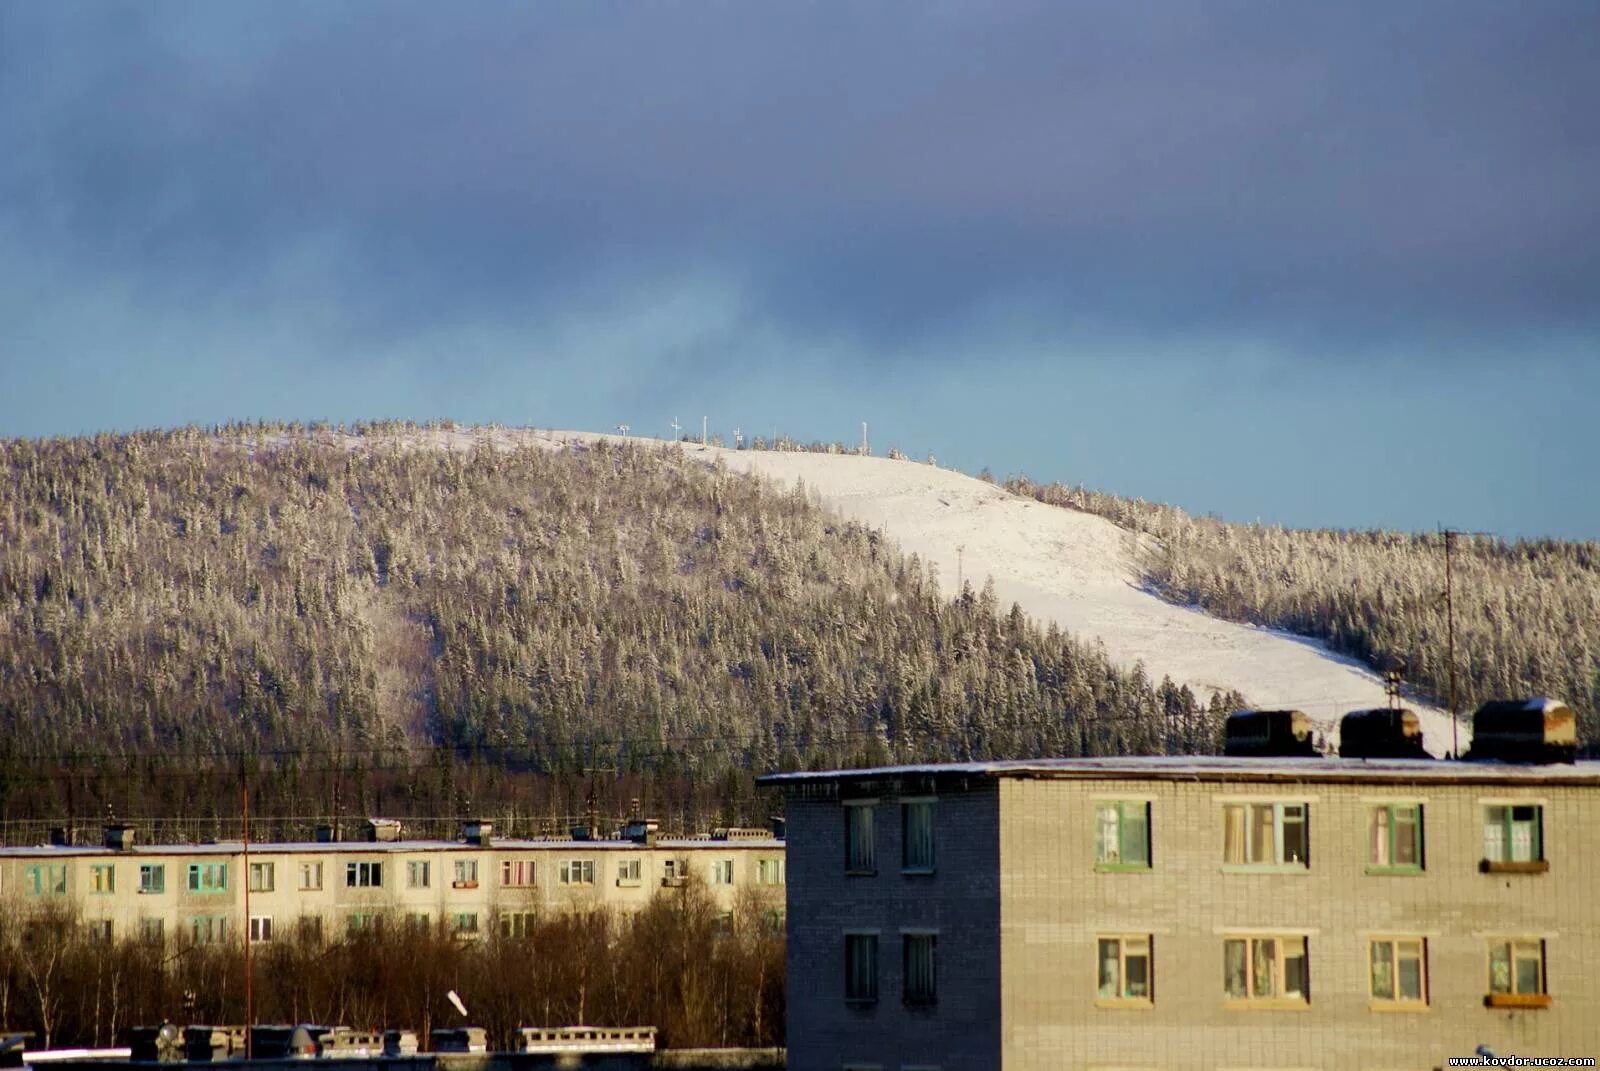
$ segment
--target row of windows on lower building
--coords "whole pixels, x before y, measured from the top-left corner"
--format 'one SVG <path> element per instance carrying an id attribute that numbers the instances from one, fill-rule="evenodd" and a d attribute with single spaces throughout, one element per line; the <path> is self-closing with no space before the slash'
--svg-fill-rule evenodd
<path id="1" fill-rule="evenodd" d="M 1303 935 L 1245 934 L 1223 938 L 1221 999 L 1230 1007 L 1308 1007 L 1311 1001 L 1310 938 Z M 1418 936 L 1385 936 L 1368 939 L 1368 996 L 1375 1006 L 1422 1009 L 1430 1005 L 1428 982 L 1428 938 Z M 1155 1004 L 1155 939 L 1149 934 L 1112 934 L 1096 938 L 1096 1001 L 1108 1007 Z M 1543 938 L 1506 936 L 1486 939 L 1486 1005 L 1504 1007 L 1548 1007 Z M 937 932 L 904 928 L 900 933 L 902 1001 L 911 1006 L 937 1003 Z M 879 1001 L 879 933 L 871 931 L 844 932 L 844 998 L 851 1004 L 870 1005 Z"/>
<path id="2" fill-rule="evenodd" d="M 59 896 L 67 894 L 67 864 L 34 864 L 23 868 L 24 893 L 33 896 Z M 187 863 L 184 886 L 189 893 L 226 893 L 229 888 L 229 864 L 225 862 Z M 384 888 L 385 861 L 353 861 L 345 863 L 344 886 L 351 888 Z M 595 886 L 599 868 L 595 859 L 573 858 L 555 864 L 558 885 Z M 537 884 L 535 859 L 501 860 L 500 887 L 532 887 Z M 161 894 L 167 891 L 166 864 L 138 864 L 138 893 Z M 116 891 L 117 863 L 94 864 L 89 867 L 89 893 L 112 894 Z M 405 888 L 431 889 L 434 878 L 433 860 L 409 860 L 405 862 Z M 272 892 L 276 886 L 276 864 L 270 861 L 248 863 L 250 892 Z M 451 888 L 478 888 L 480 862 L 475 859 L 452 860 Z M 616 861 L 616 884 L 623 887 L 643 885 L 644 867 L 641 858 L 627 858 Z M 301 892 L 324 889 L 324 862 L 298 863 L 297 887 Z M 778 858 L 757 860 L 756 881 L 757 885 L 782 885 L 785 878 L 785 860 Z M 734 859 L 711 860 L 706 877 L 714 885 L 735 885 Z M 663 862 L 662 882 L 670 885 L 687 879 L 691 872 L 688 860 L 670 859 Z"/>
<path id="3" fill-rule="evenodd" d="M 1264 800 L 1222 803 L 1222 862 L 1223 866 L 1309 869 L 1311 860 L 1310 803 Z M 1544 853 L 1544 807 L 1539 804 L 1485 802 L 1482 806 L 1482 870 L 1539 872 L 1549 869 Z M 1398 801 L 1367 804 L 1365 861 L 1368 874 L 1417 874 L 1426 870 L 1424 806 L 1421 802 Z M 1106 800 L 1096 803 L 1094 837 L 1096 867 L 1110 871 L 1151 870 L 1152 803 L 1144 800 Z M 902 872 L 913 874 L 933 874 L 936 861 L 935 800 L 923 798 L 900 800 Z M 876 873 L 876 801 L 845 801 L 845 869 L 848 874 Z"/>

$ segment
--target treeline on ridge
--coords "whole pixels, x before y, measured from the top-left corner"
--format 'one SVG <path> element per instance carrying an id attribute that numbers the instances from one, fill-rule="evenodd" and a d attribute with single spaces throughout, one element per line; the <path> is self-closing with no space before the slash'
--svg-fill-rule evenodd
<path id="1" fill-rule="evenodd" d="M 1221 714 L 1237 695 L 1203 704 L 1185 689 L 1113 667 L 1098 650 L 1051 628 L 1041 629 L 985 591 L 944 598 L 915 557 L 906 558 L 875 533 L 826 515 L 802 490 L 778 487 L 689 459 L 677 447 L 601 442 L 549 449 L 461 439 L 456 449 L 401 425 L 350 430 L 255 424 L 52 440 L 0 440 L 0 809 L 9 819 L 109 807 L 133 817 L 192 804 L 194 777 L 214 778 L 244 761 L 263 792 L 262 813 L 299 813 L 323 797 L 330 771 L 361 764 L 360 755 L 413 755 L 384 803 L 426 811 L 464 791 L 455 769 L 463 763 L 507 776 L 474 779 L 475 808 L 517 774 L 664 778 L 676 784 L 748 783 L 749 771 L 884 761 L 1213 750 Z M 382 790 L 384 764 L 348 792 Z"/>

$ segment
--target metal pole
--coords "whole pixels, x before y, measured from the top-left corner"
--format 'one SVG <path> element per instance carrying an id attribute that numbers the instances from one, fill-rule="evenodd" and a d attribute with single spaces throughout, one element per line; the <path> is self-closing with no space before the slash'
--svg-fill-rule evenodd
<path id="1" fill-rule="evenodd" d="M 248 787 L 244 764 L 241 759 L 241 789 L 243 824 L 244 914 L 245 918 L 244 937 L 244 993 L 245 1015 L 245 1053 L 247 1061 L 253 1057 L 253 1011 L 250 894 L 250 865 L 249 860 L 250 832 Z"/>
<path id="2" fill-rule="evenodd" d="M 1447 529 L 1444 534 L 1447 588 L 1446 592 L 1447 608 L 1447 627 L 1449 702 L 1452 724 L 1452 754 L 1455 758 L 1460 759 L 1459 738 L 1459 725 L 1457 711 L 1456 666 L 1454 654 L 1453 614 L 1452 550 L 1455 532 Z"/>

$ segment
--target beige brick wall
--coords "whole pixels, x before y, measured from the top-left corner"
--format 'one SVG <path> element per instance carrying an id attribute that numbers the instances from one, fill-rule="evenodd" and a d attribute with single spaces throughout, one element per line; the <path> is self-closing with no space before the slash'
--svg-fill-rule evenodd
<path id="1" fill-rule="evenodd" d="M 1209 781 L 1018 779 L 1000 782 L 1000 820 L 1002 1033 L 1005 1071 L 1056 1071 L 1063 1068 L 1324 1068 L 1342 1071 L 1427 1069 L 1486 1043 L 1500 1055 L 1600 1056 L 1600 791 L 1592 787 L 1344 784 L 1270 785 Z M 1311 1001 L 1305 1010 L 1229 1010 L 1223 1002 L 1223 931 L 1236 928 L 1308 933 Z M 1222 796 L 1310 803 L 1310 868 L 1295 874 L 1223 872 Z M 1542 800 L 1547 874 L 1481 874 L 1481 802 L 1490 799 Z M 1372 1011 L 1368 998 L 1368 937 L 1380 933 L 1427 937 L 1430 1005 L 1420 1012 Z M 1488 934 L 1535 934 L 1546 938 L 1549 1009 L 1511 1011 L 1486 1009 Z M 1371 800 L 1419 799 L 1424 805 L 1426 872 L 1420 876 L 1375 876 L 1365 873 L 1367 815 Z M 1145 1009 L 1111 1009 L 1096 1006 L 1096 939 L 1103 932 L 1153 935 L 1155 1002 Z M 1094 802 L 1111 798 L 1148 798 L 1152 805 L 1152 869 L 1141 873 L 1097 873 L 1094 858 Z"/>

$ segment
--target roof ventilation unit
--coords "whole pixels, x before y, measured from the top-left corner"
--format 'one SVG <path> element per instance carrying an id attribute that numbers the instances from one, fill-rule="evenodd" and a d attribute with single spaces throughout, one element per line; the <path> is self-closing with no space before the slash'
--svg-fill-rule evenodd
<path id="1" fill-rule="evenodd" d="M 400 839 L 402 831 L 402 823 L 396 819 L 372 817 L 367 819 L 366 826 L 366 838 L 369 842 L 378 843 L 396 842 Z"/>
<path id="2" fill-rule="evenodd" d="M 1341 720 L 1339 757 L 1346 758 L 1377 759 L 1382 758 L 1431 759 L 1424 746 L 1421 721 L 1416 713 L 1408 709 L 1378 708 L 1348 712 Z"/>
<path id="3" fill-rule="evenodd" d="M 462 837 L 465 843 L 476 846 L 487 847 L 492 844 L 494 826 L 492 822 L 479 819 L 470 819 L 463 822 Z"/>
<path id="4" fill-rule="evenodd" d="M 1319 757 L 1311 719 L 1305 713 L 1293 710 L 1261 711 L 1242 710 L 1231 713 L 1226 721 L 1224 755 L 1232 757 Z"/>
<path id="5" fill-rule="evenodd" d="M 1473 739 L 1470 751 L 1464 757 L 1470 761 L 1494 761 L 1535 764 L 1574 763 L 1577 742 L 1575 713 L 1563 702 L 1545 696 L 1519 700 L 1492 700 L 1481 705 L 1473 715 Z"/>

